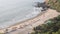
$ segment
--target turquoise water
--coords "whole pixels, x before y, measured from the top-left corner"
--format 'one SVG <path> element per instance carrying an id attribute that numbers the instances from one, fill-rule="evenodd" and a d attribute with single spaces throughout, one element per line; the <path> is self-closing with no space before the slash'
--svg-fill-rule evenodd
<path id="1" fill-rule="evenodd" d="M 37 14 L 34 13 L 34 5 L 33 7 L 35 1 L 36 2 L 43 2 L 43 0 L 0 0 L 0 28 L 2 28 L 7 27 L 16 23 L 20 21 L 22 21 L 33 17 L 37 15 Z M 33 16 L 30 15 L 34 14 L 33 15 Z"/>

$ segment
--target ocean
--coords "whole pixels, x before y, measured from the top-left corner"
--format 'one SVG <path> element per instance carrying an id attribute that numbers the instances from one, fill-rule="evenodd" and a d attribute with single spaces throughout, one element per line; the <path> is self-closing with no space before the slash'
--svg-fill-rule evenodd
<path id="1" fill-rule="evenodd" d="M 34 11 L 34 2 L 44 2 L 44 0 L 0 0 L 0 28 L 4 28 L 12 25 L 21 21 L 35 17 L 37 14 L 38 16 L 39 10 L 38 12 Z"/>

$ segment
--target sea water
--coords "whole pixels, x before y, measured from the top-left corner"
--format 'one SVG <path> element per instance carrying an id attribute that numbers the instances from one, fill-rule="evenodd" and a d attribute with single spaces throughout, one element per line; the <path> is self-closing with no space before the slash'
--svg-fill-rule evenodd
<path id="1" fill-rule="evenodd" d="M 34 5 L 33 7 L 35 1 L 36 2 L 43 2 L 43 0 L 0 0 L 0 28 L 4 28 L 14 24 L 27 19 L 34 17 L 40 12 L 38 11 L 39 12 L 34 11 Z"/>

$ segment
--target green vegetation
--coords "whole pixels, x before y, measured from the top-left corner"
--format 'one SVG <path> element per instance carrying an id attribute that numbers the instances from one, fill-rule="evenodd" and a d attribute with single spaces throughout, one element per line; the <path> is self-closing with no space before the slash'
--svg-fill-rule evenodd
<path id="1" fill-rule="evenodd" d="M 49 0 L 48 4 L 50 7 L 51 8 L 57 10 L 59 13 L 60 11 L 60 0 Z"/>
<path id="2" fill-rule="evenodd" d="M 0 34 L 4 34 L 2 33 L 0 33 Z"/>
<path id="3" fill-rule="evenodd" d="M 40 25 L 34 28 L 34 32 L 30 33 L 33 34 L 60 34 L 60 14 L 59 16 L 52 19 L 50 19 L 46 21 L 45 20 L 45 24 Z"/>

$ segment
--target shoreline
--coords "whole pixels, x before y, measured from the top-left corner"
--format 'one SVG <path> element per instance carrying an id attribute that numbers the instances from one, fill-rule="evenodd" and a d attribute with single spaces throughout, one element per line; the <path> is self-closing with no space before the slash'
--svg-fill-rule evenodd
<path id="1" fill-rule="evenodd" d="M 38 26 L 38 24 L 43 24 L 43 23 L 37 23 L 37 25 L 35 24 L 35 26 L 34 26 L 34 24 L 36 21 L 39 21 L 39 19 L 41 19 L 41 21 L 40 22 L 42 21 L 43 22 L 43 21 L 46 21 L 47 19 L 53 18 L 53 17 L 56 17 L 57 15 L 60 15 L 60 13 L 59 14 L 56 12 L 56 10 L 51 10 L 51 9 L 48 9 L 47 11 L 44 11 L 44 12 L 47 12 L 43 14 L 42 12 L 42 15 L 40 14 L 33 18 L 32 18 L 28 20 L 23 21 L 21 23 L 20 22 L 4 29 L 4 30 L 2 30 L 3 32 L 6 32 L 6 29 L 8 29 L 8 31 L 11 31 L 14 30 L 14 27 L 15 29 L 18 29 L 22 27 L 22 28 L 25 28 L 26 25 L 29 26 L 29 25 L 33 25 L 33 27 L 35 27 Z M 56 13 L 56 15 L 55 16 L 53 16 Z M 44 15 L 45 14 L 45 16 Z M 49 15 L 51 15 L 49 16 Z M 54 12 L 55 11 L 55 12 Z M 49 12 L 50 12 L 50 13 Z M 46 16 L 47 15 L 47 16 Z M 49 17 L 49 18 L 48 18 Z M 1 30 L 0 30 L 1 31 Z"/>
<path id="2" fill-rule="evenodd" d="M 38 14 L 31 14 L 35 12 L 36 13 L 36 11 L 33 11 L 30 13 L 30 15 L 29 14 L 28 15 L 24 16 L 25 18 L 23 18 L 15 21 L 15 20 L 13 21 L 12 19 L 11 22 L 4 23 L 3 26 L 1 25 L 1 28 L 0 29 L 4 29 L 20 22 L 23 22 L 23 21 L 30 20 L 32 18 L 36 17 L 37 15 L 40 14 L 40 11 L 38 11 L 39 13 Z M 29 17 L 29 16 L 34 15 L 32 17 Z M 8 23 L 9 25 L 7 25 Z M 6 24 L 4 25 L 4 24 Z M 5 26 L 5 27 L 4 26 Z"/>
<path id="3" fill-rule="evenodd" d="M 18 25 L 31 20 L 41 15 L 47 11 L 44 11 L 38 14 L 34 17 L 24 20 L 20 21 L 19 22 L 12 25 L 8 27 L 7 28 L 11 28 L 10 27 Z M 2 29 L 6 29 L 6 28 L 2 28 Z"/>
<path id="4" fill-rule="evenodd" d="M 27 32 L 32 32 L 29 29 L 31 29 L 32 31 L 33 27 L 39 26 L 38 25 L 41 25 L 44 24 L 44 21 L 48 20 L 48 19 L 54 18 L 54 17 L 57 17 L 58 15 L 60 15 L 60 14 L 57 13 L 56 10 L 51 10 L 51 9 L 48 9 L 47 12 L 41 15 L 38 16 L 39 16 L 33 19 L 27 21 L 22 23 L 22 24 L 18 24 L 16 26 L 12 26 L 12 28 L 15 28 L 15 32 L 13 31 L 13 32 L 9 32 L 12 33 L 12 34 L 15 33 L 16 34 L 15 32 L 19 32 L 20 34 L 22 34 L 23 32 L 22 31 L 24 31 L 24 33 L 26 33 L 25 31 L 27 30 Z M 26 29 L 21 31 L 18 31 L 20 29 L 21 30 L 21 29 Z M 27 26 L 24 25 L 28 24 Z M 16 27 L 17 27 L 17 30 L 16 30 Z M 20 27 L 18 28 L 18 26 Z M 11 29 L 14 30 L 14 29 Z M 30 27 L 32 27 L 30 28 Z M 28 23 L 29 23 L 29 24 Z"/>

